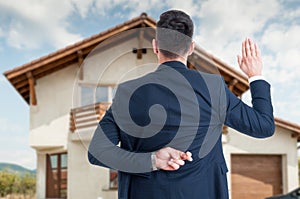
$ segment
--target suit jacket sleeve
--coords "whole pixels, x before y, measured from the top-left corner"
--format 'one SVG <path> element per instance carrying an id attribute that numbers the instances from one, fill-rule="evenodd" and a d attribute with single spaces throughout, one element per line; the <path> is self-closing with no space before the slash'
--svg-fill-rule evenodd
<path id="1" fill-rule="evenodd" d="M 109 156 L 117 161 L 124 160 L 119 162 L 126 162 L 126 167 L 139 168 L 142 170 L 150 171 L 152 166 L 151 157 L 151 153 L 147 153 L 141 154 L 136 155 L 136 153 L 131 153 L 117 146 L 120 140 L 120 130 L 114 120 L 111 108 L 109 108 L 104 116 L 100 122 L 95 132 L 90 144 L 88 152 L 88 159 L 90 163 L 96 165 L 111 168 L 111 166 L 104 164 L 101 160 L 101 155 L 97 157 L 98 153 L 107 152 L 112 154 Z M 104 133 L 110 143 L 99 142 L 99 135 Z M 144 173 L 131 173 L 133 174 L 149 178 L 150 174 L 146 172 Z M 92 145 L 97 147 L 91 147 Z M 101 141 L 103 138 L 100 137 Z"/>
<path id="2" fill-rule="evenodd" d="M 99 123 L 97 128 L 95 132 L 94 132 L 94 135 L 90 145 L 92 144 L 96 144 L 98 143 L 93 143 L 94 141 L 96 136 L 95 134 L 99 134 L 100 133 L 99 130 L 100 126 L 102 128 L 106 136 L 110 141 L 112 143 L 116 146 L 119 142 L 120 141 L 119 136 L 119 129 L 115 123 L 111 112 L 111 108 L 109 108 L 102 119 Z M 98 158 L 94 157 L 92 149 L 89 146 L 88 155 L 88 159 L 90 163 L 96 165 L 105 167 L 110 168 L 110 167 L 100 162 Z"/>
<path id="3" fill-rule="evenodd" d="M 274 122 L 273 109 L 271 101 L 270 90 L 270 85 L 266 81 L 262 80 L 257 80 L 250 83 L 250 89 L 252 97 L 252 103 L 253 107 L 250 107 L 244 103 L 231 92 L 229 90 L 226 85 L 225 87 L 227 99 L 227 107 L 225 119 L 225 124 L 230 127 L 236 129 L 236 130 L 252 137 L 260 138 L 264 138 L 272 136 L 274 134 L 275 126 Z"/>

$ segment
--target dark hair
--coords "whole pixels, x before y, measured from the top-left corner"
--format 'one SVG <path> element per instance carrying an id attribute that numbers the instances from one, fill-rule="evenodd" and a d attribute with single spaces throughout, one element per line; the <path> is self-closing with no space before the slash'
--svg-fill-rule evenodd
<path id="1" fill-rule="evenodd" d="M 191 44 L 194 30 L 193 22 L 189 15 L 181 11 L 177 10 L 172 10 L 165 12 L 160 15 L 160 19 L 157 23 L 156 39 L 157 39 L 159 49 L 162 54 L 166 57 L 171 58 L 175 58 L 182 55 L 187 53 Z"/>

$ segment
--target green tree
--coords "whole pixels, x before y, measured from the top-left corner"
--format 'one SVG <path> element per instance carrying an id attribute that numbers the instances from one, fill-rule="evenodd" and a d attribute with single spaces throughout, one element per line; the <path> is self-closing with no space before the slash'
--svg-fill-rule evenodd
<path id="1" fill-rule="evenodd" d="M 8 172 L 7 170 L 2 170 L 4 171 L 0 171 L 0 196 L 2 197 L 7 195 L 13 193 L 15 180 L 16 180 L 17 176 L 16 174 Z"/>
<path id="2" fill-rule="evenodd" d="M 21 175 L 17 173 L 13 173 L 8 171 L 9 170 L 2 170 L 4 171 L 0 171 L 0 197 L 4 197 L 8 195 L 9 194 L 22 194 L 24 197 L 30 195 L 28 196 L 32 196 L 35 194 L 36 188 L 36 180 L 35 175 L 30 174 L 28 173 Z"/>
<path id="3" fill-rule="evenodd" d="M 22 193 L 24 195 L 34 195 L 36 190 L 35 191 L 36 187 L 36 180 L 35 175 L 34 175 L 27 173 L 21 177 L 20 189 L 20 193 Z"/>

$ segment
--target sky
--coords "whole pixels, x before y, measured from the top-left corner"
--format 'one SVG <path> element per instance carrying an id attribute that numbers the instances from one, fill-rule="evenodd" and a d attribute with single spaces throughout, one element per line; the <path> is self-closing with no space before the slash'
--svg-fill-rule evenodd
<path id="1" fill-rule="evenodd" d="M 272 94 L 275 116 L 296 123 L 300 124 L 300 36 L 300 0 L 199 0 L 142 0 L 26 0 L 0 0 L 0 112 L 0 162 L 9 162 L 19 164 L 31 169 L 36 168 L 36 158 L 35 151 L 29 147 L 29 108 L 27 104 L 10 84 L 3 75 L 5 71 L 29 62 L 59 49 L 122 23 L 145 12 L 157 21 L 162 12 L 171 9 L 179 9 L 188 13 L 195 22 L 195 42 L 204 49 L 239 71 L 236 56 L 241 52 L 241 41 L 250 36 L 260 46 L 264 65 L 264 70 L 263 74 L 272 86 Z M 249 104 L 249 92 L 242 98 Z"/>

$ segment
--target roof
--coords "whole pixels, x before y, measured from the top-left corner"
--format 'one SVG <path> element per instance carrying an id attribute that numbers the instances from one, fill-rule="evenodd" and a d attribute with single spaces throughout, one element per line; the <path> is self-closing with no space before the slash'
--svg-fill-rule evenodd
<path id="1" fill-rule="evenodd" d="M 88 38 L 47 55 L 20 66 L 7 71 L 4 74 L 17 91 L 29 105 L 30 98 L 30 88 L 28 75 L 32 76 L 35 80 L 57 71 L 70 65 L 70 64 L 77 63 L 80 58 L 83 59 L 98 45 L 106 39 L 121 32 L 140 27 L 150 27 L 155 28 L 157 23 L 143 12 L 139 17 L 134 18 L 128 21 Z M 223 74 L 226 83 L 230 83 L 234 79 L 234 83 L 233 90 L 236 95 L 240 95 L 246 91 L 249 87 L 248 86 L 247 78 L 228 65 L 199 47 L 196 47 L 195 52 L 189 60 L 192 66 L 198 65 L 207 69 L 212 65 L 215 67 L 217 66 L 222 76 Z"/>
<path id="2" fill-rule="evenodd" d="M 112 36 L 127 30 L 143 27 L 147 27 L 156 28 L 156 21 L 150 17 L 146 13 L 142 13 L 141 15 L 114 27 L 76 43 L 25 64 L 7 71 L 4 74 L 17 91 L 29 105 L 32 95 L 30 92 L 30 86 L 32 89 L 35 80 L 41 78 L 71 65 L 75 63 L 79 63 L 79 60 L 83 60 L 95 47 L 108 38 L 112 37 Z M 227 64 L 198 46 L 196 46 L 194 53 L 189 58 L 188 63 L 188 67 L 211 72 L 215 71 L 209 71 L 213 68 L 217 68 L 219 73 L 223 76 L 225 81 L 234 93 L 239 96 L 249 89 L 247 77 L 235 70 Z M 278 118 L 276 118 L 276 123 L 277 125 L 295 132 L 300 138 L 300 126 Z"/>
<path id="3" fill-rule="evenodd" d="M 300 141 L 300 125 L 285 120 L 277 117 L 276 119 L 275 117 L 275 125 L 291 131 L 295 133 L 292 134 L 293 137 L 297 138 L 298 142 Z"/>
<path id="4" fill-rule="evenodd" d="M 156 27 L 156 22 L 145 14 L 143 13 L 142 15 L 126 22 L 122 24 L 116 26 L 93 36 L 59 50 L 25 64 L 7 71 L 4 74 L 6 77 L 14 87 L 27 103 L 29 103 L 30 99 L 28 77 L 28 73 L 31 73 L 35 80 L 43 77 L 49 74 L 57 71 L 70 65 L 70 64 L 78 62 L 79 57 L 85 58 L 92 49 L 93 49 L 100 43 L 106 39 L 123 31 L 139 27 L 143 25 L 150 27 Z"/>

